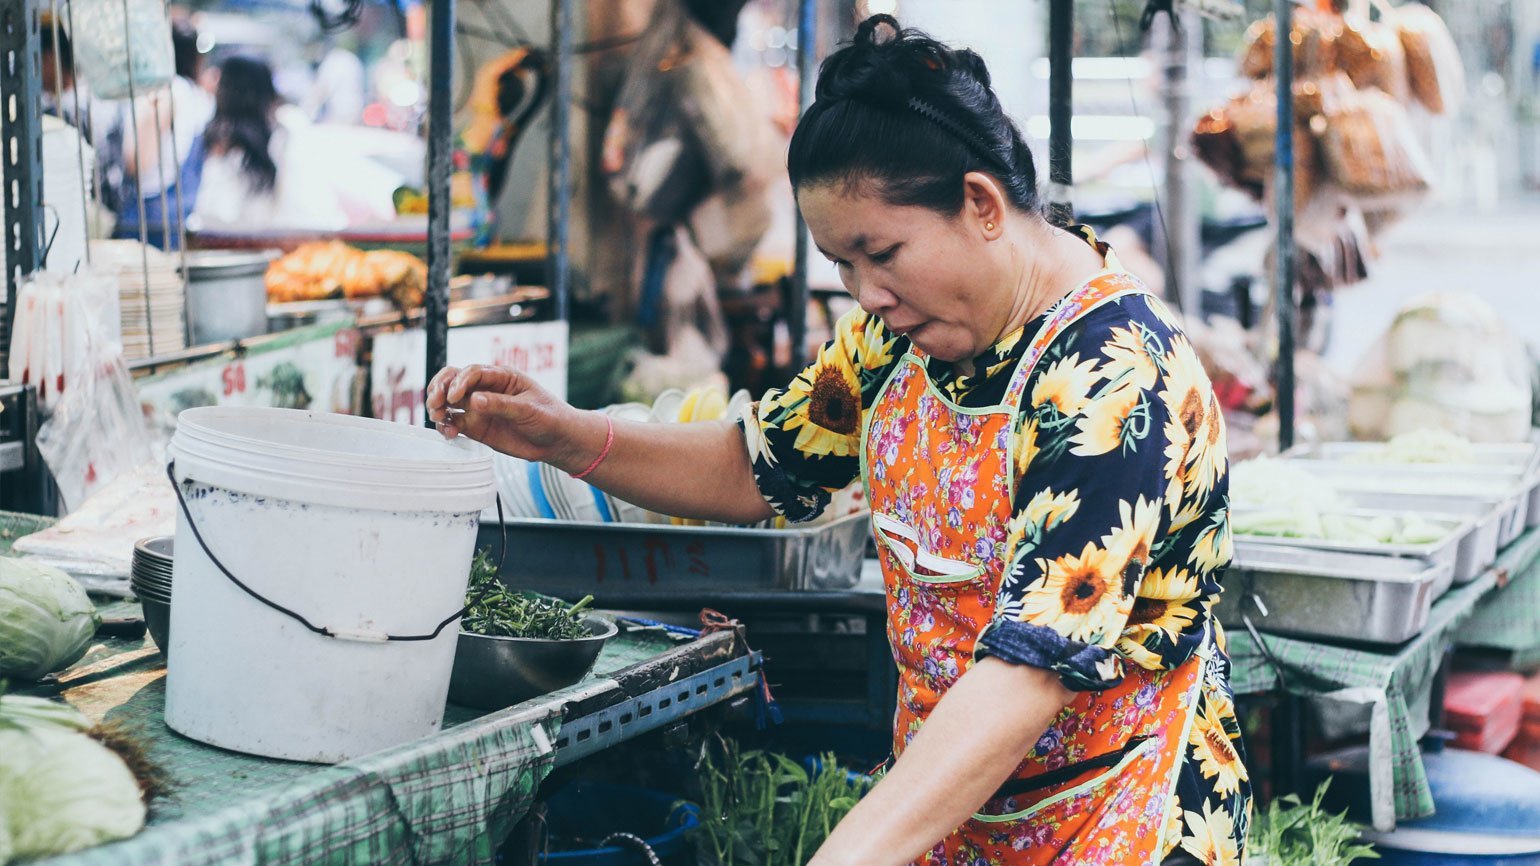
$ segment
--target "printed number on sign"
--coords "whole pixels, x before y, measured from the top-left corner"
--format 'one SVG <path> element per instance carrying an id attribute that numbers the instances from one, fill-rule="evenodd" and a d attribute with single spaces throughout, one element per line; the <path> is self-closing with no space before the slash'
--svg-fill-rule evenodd
<path id="1" fill-rule="evenodd" d="M 245 392 L 247 388 L 246 381 L 246 372 L 243 363 L 235 363 L 225 367 L 222 373 L 223 395 L 228 397 Z"/>

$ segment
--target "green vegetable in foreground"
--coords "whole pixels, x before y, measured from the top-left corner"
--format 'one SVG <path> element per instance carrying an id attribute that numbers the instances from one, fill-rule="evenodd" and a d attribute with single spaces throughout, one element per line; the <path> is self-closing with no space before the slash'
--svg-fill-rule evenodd
<path id="1" fill-rule="evenodd" d="M 1345 812 L 1334 814 L 1321 808 L 1329 785 L 1329 780 L 1317 789 L 1310 803 L 1304 804 L 1296 794 L 1273 799 L 1265 809 L 1258 809 L 1249 834 L 1246 864 L 1266 863 L 1270 866 L 1347 866 L 1360 860 L 1379 858 L 1372 847 L 1360 842 L 1361 828 L 1347 819 Z"/>
<path id="2" fill-rule="evenodd" d="M 719 866 L 800 866 L 809 860 L 837 825 L 871 786 L 870 781 L 839 766 L 831 753 L 822 755 L 813 772 L 782 755 L 759 751 L 742 752 L 733 740 L 708 741 L 698 768 L 701 797 L 701 824 L 694 832 L 706 861 Z"/>
<path id="3" fill-rule="evenodd" d="M 134 835 L 144 826 L 146 811 L 141 784 L 121 757 L 87 733 L 91 723 L 81 714 L 65 704 L 38 698 L 0 695 L 0 862 L 70 853 Z"/>
<path id="4" fill-rule="evenodd" d="M 0 678 L 35 680 L 68 667 L 81 658 L 89 646 L 99 621 L 95 607 L 79 584 L 63 571 L 23 560 L 0 557 Z"/>
<path id="5" fill-rule="evenodd" d="M 588 637 L 590 633 L 584 620 L 593 596 L 588 596 L 573 606 L 556 599 L 511 590 L 498 578 L 498 571 L 487 550 L 483 550 L 475 557 L 466 599 L 467 611 L 462 622 L 462 631 L 486 636 L 570 640 Z"/>

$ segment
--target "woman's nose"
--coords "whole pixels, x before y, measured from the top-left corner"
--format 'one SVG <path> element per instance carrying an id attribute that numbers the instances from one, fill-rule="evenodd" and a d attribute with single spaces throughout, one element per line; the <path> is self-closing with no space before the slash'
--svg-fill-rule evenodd
<path id="1" fill-rule="evenodd" d="M 869 313 L 880 314 L 894 309 L 898 303 L 897 297 L 874 280 L 859 281 L 857 287 L 853 289 L 853 293 L 859 305 Z"/>

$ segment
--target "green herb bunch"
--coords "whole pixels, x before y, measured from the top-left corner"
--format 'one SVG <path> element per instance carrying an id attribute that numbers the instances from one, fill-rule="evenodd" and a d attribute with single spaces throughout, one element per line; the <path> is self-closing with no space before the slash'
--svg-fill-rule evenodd
<path id="1" fill-rule="evenodd" d="M 499 578 L 497 565 L 493 562 L 489 550 L 483 548 L 474 559 L 466 599 L 467 611 L 462 621 L 462 631 L 486 636 L 568 640 L 584 638 L 590 635 L 583 618 L 593 599 L 589 595 L 574 606 L 550 597 L 510 590 Z"/>
<path id="2" fill-rule="evenodd" d="M 801 866 L 813 855 L 839 822 L 871 786 L 871 782 L 840 767 L 832 754 L 822 754 L 818 770 L 811 772 L 783 755 L 761 751 L 742 751 L 734 741 L 723 738 L 707 744 L 698 769 L 702 808 L 701 823 L 693 832 L 697 844 L 708 861 L 718 866 Z"/>
<path id="3" fill-rule="evenodd" d="M 1360 842 L 1361 828 L 1346 818 L 1346 813 L 1332 814 L 1321 807 L 1331 781 L 1327 780 L 1317 790 L 1308 806 L 1295 794 L 1275 799 L 1254 820 L 1250 831 L 1246 859 L 1248 866 L 1265 863 L 1269 866 L 1346 866 L 1362 859 L 1379 859 L 1371 846 Z"/>

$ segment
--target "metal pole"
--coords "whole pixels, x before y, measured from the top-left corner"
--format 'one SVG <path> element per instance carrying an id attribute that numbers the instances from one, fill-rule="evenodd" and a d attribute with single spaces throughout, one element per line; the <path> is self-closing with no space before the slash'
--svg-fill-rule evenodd
<path id="1" fill-rule="evenodd" d="M 1201 237 L 1199 213 L 1191 199 L 1191 153 L 1186 137 L 1191 111 L 1190 71 L 1201 69 L 1202 18 L 1190 9 L 1180 13 L 1182 26 L 1180 31 L 1167 18 L 1156 21 L 1164 30 L 1163 80 L 1166 129 L 1164 153 L 1164 190 L 1165 272 L 1167 295 L 1176 300 L 1183 314 L 1201 317 L 1201 291 L 1195 280 L 1197 252 Z"/>
<path id="2" fill-rule="evenodd" d="M 428 284 L 425 302 L 425 322 L 427 354 L 426 375 L 430 378 L 447 365 L 449 285 L 451 251 L 450 242 L 452 147 L 451 109 L 454 61 L 454 0 L 432 0 L 429 12 L 429 45 L 430 57 L 428 123 Z"/>
<path id="3" fill-rule="evenodd" d="M 40 4 L 35 0 L 3 0 L 0 4 L 0 56 L 14 57 L 15 63 L 0 64 L 0 105 L 16 105 L 15 118 L 8 117 L 0 132 L 0 149 L 4 154 L 5 188 L 3 198 L 4 225 L 2 233 L 6 264 L 4 306 L 0 310 L 0 379 L 5 376 L 20 279 L 40 267 L 42 254 L 43 195 L 42 186 Z"/>
<path id="4" fill-rule="evenodd" d="M 574 21 L 573 0 L 551 0 L 551 55 L 554 65 L 555 88 L 553 97 L 549 143 L 548 200 L 548 281 L 557 320 L 567 320 L 570 315 L 570 253 L 569 246 L 571 207 L 571 115 L 574 57 Z"/>
<path id="5" fill-rule="evenodd" d="M 1278 345 L 1275 388 L 1279 427 L 1279 451 L 1290 449 L 1295 439 L 1294 303 L 1295 269 L 1294 206 L 1295 187 L 1293 145 L 1294 119 L 1292 92 L 1293 70 L 1292 42 L 1286 35 L 1292 33 L 1292 0 L 1274 0 L 1277 39 L 1274 60 L 1277 89 L 1277 107 L 1274 184 L 1277 240 L 1274 297 L 1278 329 Z"/>
<path id="6" fill-rule="evenodd" d="M 1050 133 L 1049 138 L 1049 175 L 1048 196 L 1050 221 L 1058 225 L 1068 225 L 1074 220 L 1072 168 L 1073 139 L 1071 129 L 1073 110 L 1073 0 L 1051 0 L 1049 11 L 1049 59 L 1050 63 L 1049 102 Z"/>
<path id="7" fill-rule="evenodd" d="M 794 370 L 802 367 L 808 360 L 807 333 L 807 312 L 810 300 L 808 277 L 809 243 L 807 226 L 798 207 L 795 213 L 795 239 L 792 288 L 787 317 L 790 348 L 790 365 Z M 796 39 L 798 74 L 798 95 L 800 112 L 805 112 L 813 102 L 816 80 L 816 56 L 817 32 L 815 0 L 799 0 Z"/>
<path id="8" fill-rule="evenodd" d="M 82 113 L 78 83 L 71 86 L 73 112 L 76 126 L 77 166 L 81 183 L 82 229 L 86 233 L 84 248 L 84 261 L 88 266 L 91 261 L 91 234 L 90 230 L 92 210 L 89 203 L 88 192 L 90 185 L 87 179 L 84 155 L 84 148 L 91 129 L 89 118 Z M 60 18 L 58 0 L 54 0 L 52 9 L 54 33 L 54 45 L 60 45 L 58 30 Z M 74 33 L 72 11 L 66 6 L 70 18 L 69 31 Z M 72 62 L 71 75 L 72 82 L 75 72 Z M 61 101 L 59 108 L 61 115 L 64 109 Z M 62 87 L 62 73 L 58 80 Z"/>
<path id="9" fill-rule="evenodd" d="M 122 4 L 126 59 L 129 72 L 127 76 L 129 116 L 132 131 L 134 151 L 133 168 L 134 172 L 141 258 L 142 296 L 144 304 L 145 326 L 149 354 L 153 356 L 157 354 L 154 329 L 154 312 L 149 288 L 148 249 L 148 227 L 146 217 L 146 198 L 143 180 L 142 142 L 139 137 L 136 88 L 134 84 L 133 35 L 130 26 L 131 15 L 127 0 L 123 0 Z M 125 131 L 125 142 L 128 135 Z"/>

